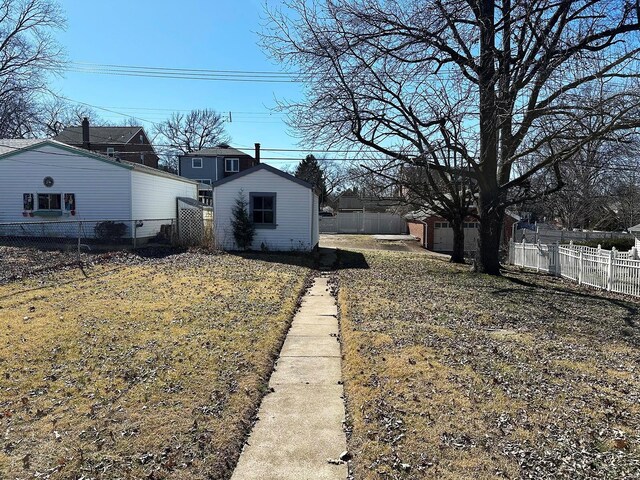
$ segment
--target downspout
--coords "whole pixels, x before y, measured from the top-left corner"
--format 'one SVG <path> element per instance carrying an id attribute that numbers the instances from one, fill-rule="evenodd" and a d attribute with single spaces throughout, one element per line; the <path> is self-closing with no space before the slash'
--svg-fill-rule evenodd
<path id="1" fill-rule="evenodd" d="M 313 237 L 314 221 L 315 210 L 314 195 L 315 195 L 313 189 L 310 189 L 310 193 L 312 210 L 312 215 L 310 219 L 310 240 L 309 244 L 311 248 L 310 250 L 314 249 L 313 241 L 314 235 Z"/>

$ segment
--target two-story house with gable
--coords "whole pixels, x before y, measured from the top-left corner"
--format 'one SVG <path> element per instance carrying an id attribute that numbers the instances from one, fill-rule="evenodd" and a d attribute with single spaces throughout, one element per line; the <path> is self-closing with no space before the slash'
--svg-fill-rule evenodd
<path id="1" fill-rule="evenodd" d="M 67 127 L 63 131 L 53 138 L 53 140 L 72 146 L 103 154 L 113 158 L 157 168 L 159 158 L 143 127 L 139 126 L 90 126 L 89 121 L 86 117 L 80 126 Z"/>
<path id="2" fill-rule="evenodd" d="M 255 143 L 255 157 L 225 144 L 210 148 L 205 148 L 198 151 L 178 156 L 178 175 L 200 182 L 199 200 L 206 205 L 212 205 L 213 199 L 212 184 L 225 178 L 246 170 L 260 163 L 260 143 Z"/>
<path id="3" fill-rule="evenodd" d="M 255 143 L 255 157 L 227 145 L 221 145 L 211 148 L 205 148 L 198 151 L 178 156 L 178 174 L 189 179 L 196 180 L 203 184 L 209 185 L 234 174 L 248 169 L 260 163 L 260 143 Z"/>

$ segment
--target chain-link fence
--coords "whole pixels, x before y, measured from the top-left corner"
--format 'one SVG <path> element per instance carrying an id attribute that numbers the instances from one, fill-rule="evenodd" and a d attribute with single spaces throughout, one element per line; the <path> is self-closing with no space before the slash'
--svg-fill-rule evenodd
<path id="1" fill-rule="evenodd" d="M 176 219 L 142 219 L 140 220 L 107 220 L 49 221 L 45 222 L 31 221 L 8 223 L 0 223 L 0 282 L 22 277 L 35 272 L 80 263 L 86 255 L 111 251 L 149 247 L 170 246 L 175 244 L 177 236 L 176 227 Z"/>

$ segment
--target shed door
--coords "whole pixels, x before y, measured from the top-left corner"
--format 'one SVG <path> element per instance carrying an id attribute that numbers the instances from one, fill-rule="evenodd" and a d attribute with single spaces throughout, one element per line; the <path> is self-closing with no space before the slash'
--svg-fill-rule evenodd
<path id="1" fill-rule="evenodd" d="M 453 229 L 450 227 L 448 222 L 435 222 L 434 227 L 434 251 L 441 252 L 451 252 L 453 247 Z"/>

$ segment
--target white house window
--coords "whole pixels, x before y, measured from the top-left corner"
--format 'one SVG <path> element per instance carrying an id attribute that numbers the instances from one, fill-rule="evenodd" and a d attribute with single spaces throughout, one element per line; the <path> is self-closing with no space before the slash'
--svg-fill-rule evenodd
<path id="1" fill-rule="evenodd" d="M 192 161 L 192 168 L 202 168 L 202 158 L 193 158 Z"/>
<path id="2" fill-rule="evenodd" d="M 113 147 L 108 147 L 107 150 L 107 155 L 110 157 L 114 157 L 115 151 Z"/>
<path id="3" fill-rule="evenodd" d="M 239 172 L 239 159 L 237 158 L 226 158 L 225 161 L 225 172 Z"/>
<path id="4" fill-rule="evenodd" d="M 254 193 L 250 193 L 250 215 L 254 225 L 258 228 L 275 228 L 276 224 L 276 193 L 270 193 L 256 192 Z"/>
<path id="5" fill-rule="evenodd" d="M 38 194 L 38 210 L 61 210 L 61 194 Z"/>

